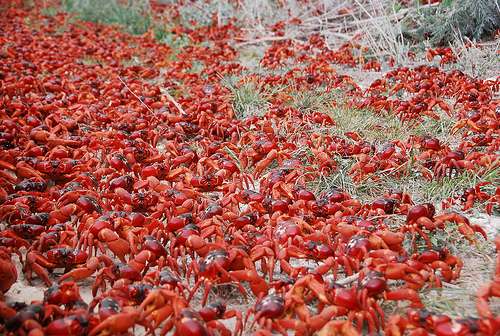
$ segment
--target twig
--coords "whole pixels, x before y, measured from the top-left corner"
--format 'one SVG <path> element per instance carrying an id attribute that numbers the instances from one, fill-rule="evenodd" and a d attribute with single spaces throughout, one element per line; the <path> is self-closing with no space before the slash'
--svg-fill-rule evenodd
<path id="1" fill-rule="evenodd" d="M 351 283 L 357 280 L 358 280 L 359 276 L 359 272 L 357 273 L 352 275 L 337 281 L 336 282 L 337 284 L 342 285 L 346 285 Z"/>
<path id="2" fill-rule="evenodd" d="M 454 289 L 462 289 L 461 287 L 454 284 L 449 283 L 444 281 L 442 281 L 442 285 L 445 287 L 451 288 Z"/>
<path id="3" fill-rule="evenodd" d="M 134 97 L 138 99 L 142 105 L 146 107 L 150 113 L 154 114 L 153 110 L 146 104 L 143 101 L 140 97 L 136 95 L 122 79 L 120 76 L 117 76 L 120 81 Z"/>
<path id="4" fill-rule="evenodd" d="M 167 90 L 163 89 L 161 89 L 162 94 L 164 94 L 167 98 L 178 110 L 181 114 L 186 114 L 186 113 L 183 109 L 181 105 L 169 94 Z"/>
<path id="5" fill-rule="evenodd" d="M 289 36 L 267 36 L 269 37 L 265 37 L 257 39 L 247 41 L 239 43 L 236 44 L 235 47 L 241 47 L 247 45 L 256 44 L 264 42 L 278 41 L 285 40 L 294 39 L 293 37 Z"/>
<path id="6" fill-rule="evenodd" d="M 383 219 L 393 217 L 400 217 L 404 215 L 398 214 L 384 214 L 386 215 L 381 215 L 370 217 L 369 220 L 379 219 Z"/>

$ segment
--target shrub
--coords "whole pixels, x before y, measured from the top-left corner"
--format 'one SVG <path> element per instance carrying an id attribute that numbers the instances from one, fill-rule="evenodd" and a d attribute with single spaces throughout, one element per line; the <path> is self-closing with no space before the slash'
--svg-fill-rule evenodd
<path id="1" fill-rule="evenodd" d="M 456 35 L 465 36 L 476 41 L 491 35 L 500 28 L 500 0 L 459 0 L 457 1 L 443 1 L 441 5 L 436 8 L 431 7 L 422 12 L 424 18 L 419 29 L 419 35 L 429 37 L 432 44 L 447 44 L 453 41 Z"/>

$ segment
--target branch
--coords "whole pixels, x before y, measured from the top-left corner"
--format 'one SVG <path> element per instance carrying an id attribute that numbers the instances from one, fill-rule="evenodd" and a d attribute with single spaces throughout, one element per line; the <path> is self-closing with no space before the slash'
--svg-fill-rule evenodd
<path id="1" fill-rule="evenodd" d="M 170 95 L 166 89 L 161 89 L 162 94 L 164 94 L 167 98 L 178 110 L 181 114 L 186 114 L 186 113 L 183 109 L 181 105 Z"/>
<path id="2" fill-rule="evenodd" d="M 337 281 L 335 281 L 337 284 L 342 285 L 346 285 L 356 281 L 359 277 L 359 272 L 352 275 Z"/>
<path id="3" fill-rule="evenodd" d="M 134 97 L 138 99 L 142 105 L 146 107 L 147 110 L 153 114 L 154 114 L 153 110 L 146 104 L 145 104 L 141 98 L 134 93 L 122 79 L 120 76 L 117 76 L 120 81 Z"/>
<path id="4" fill-rule="evenodd" d="M 277 41 L 287 40 L 294 39 L 293 37 L 289 36 L 268 36 L 262 38 L 251 40 L 239 43 L 236 44 L 235 47 L 241 47 L 247 45 L 256 44 L 264 42 L 268 42 Z"/>

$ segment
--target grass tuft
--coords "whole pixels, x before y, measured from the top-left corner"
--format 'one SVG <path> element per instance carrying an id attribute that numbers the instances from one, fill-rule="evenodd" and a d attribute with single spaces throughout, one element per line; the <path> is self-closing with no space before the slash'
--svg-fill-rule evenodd
<path id="1" fill-rule="evenodd" d="M 231 91 L 231 100 L 235 116 L 239 119 L 241 119 L 252 116 L 263 116 L 268 110 L 269 104 L 269 98 L 285 88 L 280 86 L 274 87 L 269 87 L 249 81 L 240 81 L 238 76 L 229 76 L 222 79 L 222 84 Z"/>
<path id="2" fill-rule="evenodd" d="M 121 26 L 129 33 L 138 35 L 143 34 L 148 31 L 151 26 L 152 22 L 149 5 L 149 1 L 145 0 L 128 0 L 126 4 L 116 0 L 100 1 L 102 0 L 63 0 L 63 6 L 65 10 L 76 14 L 79 19 L 86 21 L 107 24 L 115 24 Z"/>
<path id="3" fill-rule="evenodd" d="M 174 61 L 178 60 L 178 57 L 185 47 L 189 46 L 192 42 L 188 35 L 181 35 L 173 33 L 170 25 L 156 22 L 153 28 L 153 33 L 155 38 L 158 42 L 166 44 L 171 47 L 172 52 L 169 55 L 169 60 Z"/>
<path id="4" fill-rule="evenodd" d="M 482 189 L 486 191 L 489 189 L 494 188 L 499 179 L 500 168 L 497 167 L 479 176 L 475 172 L 465 171 L 451 177 L 446 176 L 440 179 L 435 179 L 431 181 L 427 181 L 423 182 L 419 181 L 414 186 L 415 190 L 420 190 L 417 194 L 421 194 L 422 200 L 429 202 L 436 202 L 451 197 L 457 197 L 461 195 L 465 189 L 474 187 L 481 182 L 490 182 L 493 184 L 482 187 Z"/>
<path id="5" fill-rule="evenodd" d="M 363 109 L 358 109 L 342 106 L 331 109 L 330 114 L 336 123 L 336 127 L 332 129 L 333 133 L 340 135 L 348 131 L 359 133 L 362 137 L 368 141 L 376 143 L 381 143 L 393 140 L 405 140 L 408 135 L 408 130 L 397 117 L 389 113 L 378 113 L 376 114 L 369 110 Z"/>
<path id="6" fill-rule="evenodd" d="M 263 116 L 267 111 L 268 106 L 268 102 L 264 95 L 261 93 L 259 88 L 253 83 L 249 82 L 243 84 L 236 87 L 231 87 L 233 107 L 235 114 L 237 118 L 242 119 L 251 116 Z"/>
<path id="7" fill-rule="evenodd" d="M 499 53 L 500 41 L 496 41 L 489 45 L 478 46 L 473 44 L 470 40 L 465 39 L 461 37 L 457 37 L 451 45 L 453 52 L 457 57 L 457 62 L 452 66 L 474 78 L 486 78 L 488 77 L 495 78 L 496 74 L 500 73 L 500 60 Z"/>
<path id="8" fill-rule="evenodd" d="M 328 175 L 321 174 L 317 179 L 312 181 L 308 183 L 307 187 L 317 195 L 321 193 L 326 192 L 335 188 L 338 188 L 347 192 L 352 195 L 355 195 L 358 187 L 352 180 L 348 173 L 349 170 L 354 162 L 352 159 L 339 159 L 337 161 L 338 167 L 336 171 Z"/>
<path id="9" fill-rule="evenodd" d="M 54 16 L 58 14 L 60 10 L 58 7 L 50 6 L 40 9 L 42 10 L 40 11 L 42 15 L 50 17 Z"/>
<path id="10" fill-rule="evenodd" d="M 340 97 L 340 93 L 337 91 L 327 91 L 325 87 L 320 87 L 313 90 L 303 90 L 293 91 L 290 95 L 292 99 L 291 100 L 290 105 L 294 108 L 303 113 L 320 112 L 324 112 L 329 110 L 332 108 L 332 104 L 336 102 Z"/>

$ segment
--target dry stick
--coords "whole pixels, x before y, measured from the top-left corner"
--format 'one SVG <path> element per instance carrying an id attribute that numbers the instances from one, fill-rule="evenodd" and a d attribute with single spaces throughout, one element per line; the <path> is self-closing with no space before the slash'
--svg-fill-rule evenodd
<path id="1" fill-rule="evenodd" d="M 450 283 L 443 281 L 441 281 L 442 285 L 445 287 L 451 288 L 454 289 L 463 289 L 460 286 Z"/>
<path id="2" fill-rule="evenodd" d="M 293 37 L 289 35 L 285 36 L 269 36 L 247 41 L 243 39 L 243 42 L 236 44 L 236 47 L 240 47 L 245 45 L 256 44 L 263 42 L 267 42 L 285 40 L 289 39 L 292 40 L 300 40 L 301 37 L 305 37 L 309 34 L 305 33 L 297 33 L 297 36 Z M 326 17 L 325 19 L 321 19 L 321 16 L 319 17 L 310 18 L 303 21 L 318 20 L 318 18 L 320 22 L 315 24 L 311 23 L 307 24 L 307 23 L 302 24 L 298 26 L 300 32 L 305 29 L 314 30 L 319 26 L 324 25 L 323 20 L 329 20 L 337 18 L 341 18 L 346 15 L 339 15 L 332 17 Z M 334 28 L 341 29 L 341 26 L 337 24 L 338 25 L 334 27 L 332 22 L 332 24 L 330 24 L 330 28 Z M 254 31 L 254 29 L 244 28 L 244 30 L 250 31 Z M 350 37 L 340 36 L 344 38 L 348 39 Z M 326 14 L 321 15 L 324 16 L 329 13 L 324 13 Z"/>
<path id="3" fill-rule="evenodd" d="M 154 114 L 154 112 L 148 105 L 143 102 L 143 100 L 134 93 L 122 79 L 120 76 L 117 76 L 120 81 L 134 97 L 138 99 L 142 105 L 146 107 L 150 113 Z"/>
<path id="4" fill-rule="evenodd" d="M 352 275 L 337 281 L 336 282 L 335 280 L 336 284 L 342 285 L 346 285 L 351 283 L 357 280 L 358 280 L 360 274 L 359 272 Z"/>
<path id="5" fill-rule="evenodd" d="M 263 42 L 279 41 L 284 40 L 294 39 L 293 37 L 289 36 L 267 36 L 269 37 L 265 37 L 258 39 L 256 39 L 239 43 L 236 44 L 235 47 L 241 47 L 246 45 L 257 44 Z"/>
<path id="6" fill-rule="evenodd" d="M 375 23 L 375 27 L 379 32 L 380 36 L 389 44 L 389 48 L 392 49 L 391 46 L 391 41 L 390 37 L 387 36 L 387 32 L 386 32 L 376 24 Z M 372 20 L 376 18 L 358 1 L 360 0 L 355 0 L 355 1 L 358 5 L 365 13 Z M 359 25 L 360 20 L 353 15 L 354 19 L 358 21 L 356 24 Z M 396 54 L 398 52 L 395 50 L 391 50 L 392 53 Z M 374 10 L 374 6 L 372 2 L 371 5 Z M 384 17 L 389 21 L 388 16 Z M 377 19 L 379 18 L 378 16 Z"/>
<path id="7" fill-rule="evenodd" d="M 402 216 L 404 215 L 398 214 L 387 214 L 383 215 L 379 215 L 375 216 L 369 218 L 369 220 L 379 219 L 383 218 L 382 219 L 393 217 Z"/>
<path id="8" fill-rule="evenodd" d="M 186 114 L 186 113 L 183 109 L 181 105 L 169 94 L 167 90 L 164 89 L 160 91 L 164 94 L 170 102 L 174 104 L 174 105 L 178 110 L 181 114 Z"/>
<path id="9" fill-rule="evenodd" d="M 322 14 L 314 16 L 307 16 L 310 15 L 314 15 L 314 13 L 315 9 L 310 9 L 299 15 L 299 17 L 303 22 L 320 19 L 318 20 L 329 19 L 340 19 L 348 14 L 339 14 L 335 13 L 342 7 L 341 5 L 330 9 L 326 12 Z"/>

